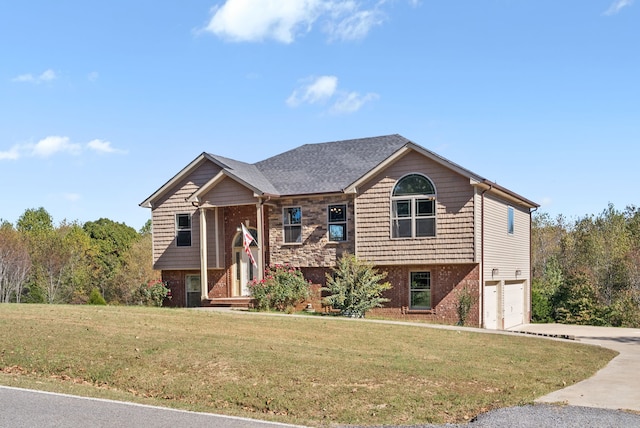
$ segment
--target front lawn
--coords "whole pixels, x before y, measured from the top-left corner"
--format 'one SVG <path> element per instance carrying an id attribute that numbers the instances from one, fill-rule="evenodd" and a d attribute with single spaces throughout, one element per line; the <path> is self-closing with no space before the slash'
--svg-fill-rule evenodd
<path id="1" fill-rule="evenodd" d="M 496 335 L 364 322 L 330 317 L 279 317 L 262 314 L 231 313 L 161 308 L 0 304 L 0 384 L 82 395 L 307 425 L 355 424 L 364 425 L 462 422 L 490 409 L 531 403 L 535 398 L 591 376 L 616 354 L 606 349 L 524 336 Z"/>

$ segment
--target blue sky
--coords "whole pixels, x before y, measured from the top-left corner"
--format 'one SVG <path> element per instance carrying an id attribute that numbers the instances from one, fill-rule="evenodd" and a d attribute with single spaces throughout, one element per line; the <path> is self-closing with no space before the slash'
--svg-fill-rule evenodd
<path id="1" fill-rule="evenodd" d="M 105 217 L 140 229 L 151 213 L 137 205 L 203 151 L 253 163 L 302 144 L 397 133 L 542 205 L 540 211 L 574 218 L 602 212 L 610 202 L 620 209 L 640 203 L 636 182 L 640 152 L 640 5 L 631 0 L 350 0 L 242 0 L 138 1 L 22 0 L 0 4 L 0 181 L 0 218 L 14 223 L 26 209 L 44 207 L 57 223 L 63 220 L 86 222 Z"/>

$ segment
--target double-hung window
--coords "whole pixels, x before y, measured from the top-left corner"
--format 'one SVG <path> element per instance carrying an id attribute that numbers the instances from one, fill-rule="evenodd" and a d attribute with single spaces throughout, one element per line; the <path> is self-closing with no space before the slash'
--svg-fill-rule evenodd
<path id="1" fill-rule="evenodd" d="M 302 216 L 301 207 L 288 207 L 284 209 L 284 216 L 283 220 L 284 232 L 284 243 L 302 243 Z"/>
<path id="2" fill-rule="evenodd" d="M 436 235 L 436 200 L 435 189 L 431 181 L 421 174 L 410 174 L 399 180 L 395 186 L 392 193 L 391 220 L 392 225 L 391 232 L 392 238 L 403 238 L 428 237 Z"/>
<path id="3" fill-rule="evenodd" d="M 176 214 L 176 246 L 191 246 L 191 214 Z"/>
<path id="4" fill-rule="evenodd" d="M 328 205 L 328 237 L 329 241 L 347 241 L 347 208 L 346 204 L 339 204 L 337 205 Z"/>
<path id="5" fill-rule="evenodd" d="M 431 309 L 431 280 L 429 271 L 423 272 L 411 272 L 410 277 L 410 309 Z"/>

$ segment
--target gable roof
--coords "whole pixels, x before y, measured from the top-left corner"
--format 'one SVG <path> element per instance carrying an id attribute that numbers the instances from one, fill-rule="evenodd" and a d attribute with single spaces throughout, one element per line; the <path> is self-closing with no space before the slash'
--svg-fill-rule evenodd
<path id="1" fill-rule="evenodd" d="M 408 139 L 396 134 L 385 136 L 338 141 L 315 144 L 307 144 L 257 163 L 257 167 L 265 175 L 278 191 L 279 195 L 293 195 L 341 192 L 355 181 L 380 164 L 408 143 Z"/>
<path id="2" fill-rule="evenodd" d="M 470 171 L 424 148 L 397 134 L 390 135 L 303 145 L 259 162 L 251 164 L 208 153 L 203 153 L 142 203 L 139 205 L 150 208 L 153 202 L 204 161 L 209 160 L 219 166 L 223 170 L 192 195 L 188 200 L 195 200 L 218 184 L 223 177 L 228 177 L 251 189 L 256 195 L 285 196 L 347 192 L 356 192 L 359 185 L 409 151 L 413 150 L 468 178 L 471 184 L 481 188 L 497 192 L 508 198 L 531 208 L 539 207 L 537 204 Z"/>

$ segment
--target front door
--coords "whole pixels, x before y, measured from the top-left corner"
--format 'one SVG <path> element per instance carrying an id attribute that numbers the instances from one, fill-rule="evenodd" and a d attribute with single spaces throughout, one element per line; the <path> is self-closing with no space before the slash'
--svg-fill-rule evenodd
<path id="1" fill-rule="evenodd" d="M 249 296 L 248 283 L 259 276 L 257 274 L 257 269 L 251 262 L 243 247 L 242 237 L 242 233 L 239 233 L 234 240 L 233 252 L 234 270 L 233 274 L 232 297 Z M 254 260 L 258 261 L 258 247 L 254 240 L 250 246 L 250 250 L 253 256 Z M 249 228 L 250 233 L 256 238 L 257 230 L 252 228 Z"/>
<path id="2" fill-rule="evenodd" d="M 235 248 L 234 253 L 235 267 L 234 284 L 232 292 L 232 297 L 249 296 L 248 283 L 257 277 L 256 272 L 256 267 L 252 264 L 243 248 Z M 256 261 L 258 256 L 257 248 L 253 247 L 250 247 L 251 253 Z"/>

